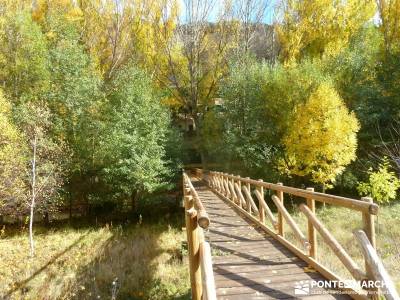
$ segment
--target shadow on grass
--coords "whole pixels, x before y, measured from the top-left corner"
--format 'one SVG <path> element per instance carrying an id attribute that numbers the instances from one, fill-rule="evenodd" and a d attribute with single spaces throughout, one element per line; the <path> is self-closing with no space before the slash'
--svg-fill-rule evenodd
<path id="1" fill-rule="evenodd" d="M 70 299 L 129 299 L 133 300 L 140 299 L 190 299 L 187 280 L 188 274 L 187 267 L 183 264 L 180 246 L 181 241 L 177 239 L 177 231 L 172 229 L 167 223 L 151 224 L 145 224 L 128 225 L 115 231 L 109 242 L 90 263 L 80 268 L 77 273 L 77 285 L 65 296 Z"/>
<path id="2" fill-rule="evenodd" d="M 35 271 L 32 275 L 23 280 L 16 282 L 12 285 L 15 287 L 11 289 L 5 293 L 4 297 L 5 299 L 9 298 L 12 294 L 18 290 L 23 289 L 26 285 L 28 283 L 38 275 L 47 269 L 51 264 L 55 263 L 58 259 L 66 254 L 74 247 L 82 241 L 88 234 L 84 234 L 86 235 L 83 235 L 77 239 L 66 248 L 55 255 L 46 263 L 41 267 Z"/>

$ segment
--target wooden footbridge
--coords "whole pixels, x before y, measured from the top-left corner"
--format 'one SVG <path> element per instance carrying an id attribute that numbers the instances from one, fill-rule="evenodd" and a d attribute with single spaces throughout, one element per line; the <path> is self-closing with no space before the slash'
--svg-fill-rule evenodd
<path id="1" fill-rule="evenodd" d="M 183 173 L 185 217 L 188 245 L 192 299 L 360 299 L 378 299 L 380 294 L 388 299 L 400 299 L 375 250 L 375 240 L 374 217 L 378 212 L 378 206 L 368 198 L 357 200 L 313 192 L 313 189 L 302 190 L 278 184 L 273 184 L 218 172 L 203 173 L 201 169 L 196 169 L 191 174 Z M 354 233 L 365 259 L 365 266 L 359 267 L 316 216 L 315 201 L 346 207 L 362 214 L 364 228 Z M 343 265 L 360 285 L 356 286 L 343 285 L 344 281 L 318 261 L 317 232 L 321 238 L 334 252 Z M 308 220 L 307 234 L 302 232 L 284 205 L 285 193 L 306 200 L 298 207 Z M 297 243 L 289 241 L 284 234 L 286 225 L 297 239 Z M 269 194 L 277 210 L 277 214 L 273 213 L 264 197 Z M 376 287 L 375 282 L 384 283 Z"/>

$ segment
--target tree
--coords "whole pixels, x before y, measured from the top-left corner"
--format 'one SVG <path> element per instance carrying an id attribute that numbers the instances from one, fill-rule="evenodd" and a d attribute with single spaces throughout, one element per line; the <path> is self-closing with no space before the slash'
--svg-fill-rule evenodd
<path id="1" fill-rule="evenodd" d="M 107 115 L 106 124 L 102 133 L 101 150 L 104 162 L 103 175 L 105 183 L 109 185 L 114 193 L 113 197 L 120 201 L 130 197 L 133 211 L 135 209 L 137 201 L 144 193 L 151 192 L 163 185 L 168 174 L 167 162 L 165 158 L 166 140 L 170 124 L 167 109 L 160 104 L 160 97 L 152 86 L 151 81 L 148 75 L 131 64 L 130 66 L 120 70 L 115 76 L 110 87 L 111 93 L 108 97 L 108 103 L 103 114 Z"/>
<path id="2" fill-rule="evenodd" d="M 400 181 L 394 172 L 389 171 L 389 167 L 390 167 L 388 159 L 385 157 L 382 163 L 379 164 L 378 170 L 374 172 L 372 168 L 368 171 L 369 177 L 368 182 L 363 182 L 359 183 L 357 189 L 361 196 L 367 196 L 371 197 L 379 203 L 386 203 L 396 198 L 396 193 L 400 185 Z"/>
<path id="3" fill-rule="evenodd" d="M 323 82 L 330 79 L 323 71 L 318 60 L 311 61 L 305 60 L 298 64 L 289 66 L 278 65 L 271 67 L 268 73 L 263 87 L 264 107 L 264 113 L 263 118 L 268 121 L 265 127 L 265 134 L 268 134 L 270 139 L 275 141 L 276 144 L 282 144 L 281 141 L 293 123 L 294 114 L 298 106 L 305 103 L 309 98 L 311 93 Z"/>
<path id="4" fill-rule="evenodd" d="M 174 98 L 180 102 L 180 111 L 190 116 L 194 121 L 195 128 L 201 128 L 203 116 L 208 107 L 212 105 L 212 100 L 216 95 L 220 81 L 227 74 L 227 57 L 235 44 L 235 38 L 232 34 L 237 28 L 229 21 L 225 10 L 218 16 L 214 24 L 210 22 L 211 15 L 215 7 L 216 0 L 184 0 L 182 18 L 177 17 L 176 35 L 171 35 L 161 30 L 158 33 L 163 43 L 159 50 L 160 56 L 166 57 L 167 65 L 167 72 L 158 76 L 162 86 L 169 89 Z M 202 142 L 200 130 L 196 130 L 197 138 L 196 146 L 200 153 L 204 162 L 204 154 L 200 146 Z"/>
<path id="5" fill-rule="evenodd" d="M 376 0 L 378 8 L 381 24 L 380 28 L 383 34 L 384 40 L 384 49 L 386 54 L 390 54 L 394 51 L 400 51 L 400 30 L 399 26 L 400 18 L 400 0 Z"/>
<path id="6" fill-rule="evenodd" d="M 212 124 L 205 124 L 204 127 L 211 127 L 208 134 L 204 134 L 205 139 L 209 140 L 212 135 L 218 133 L 218 128 L 212 128 L 220 123 L 223 131 L 220 137 L 214 137 L 214 143 L 208 146 L 210 154 L 217 149 L 221 150 L 219 157 L 214 154 L 214 160 L 220 161 L 223 160 L 227 163 L 241 167 L 246 172 L 259 171 L 271 162 L 274 142 L 268 134 L 270 128 L 270 124 L 265 122 L 266 102 L 264 88 L 267 83 L 270 70 L 269 66 L 265 64 L 257 62 L 254 58 L 248 56 L 232 64 L 230 68 L 230 73 L 223 81 L 221 85 L 220 92 L 222 99 L 222 107 L 221 112 L 216 114 L 218 122 L 211 119 L 210 113 L 207 113 L 205 120 Z"/>
<path id="7" fill-rule="evenodd" d="M 113 0 L 100 1 L 96 0 L 89 0 L 80 2 L 80 7 L 83 13 L 83 39 L 89 50 L 92 57 L 97 63 L 101 73 L 106 81 L 111 80 L 113 76 L 131 60 L 135 60 L 141 67 L 149 70 L 149 72 L 158 72 L 157 68 L 160 64 L 163 58 L 157 56 L 159 53 L 158 48 L 162 44 L 156 33 L 156 28 L 162 30 L 167 36 L 171 35 L 174 28 L 174 23 L 172 20 L 176 17 L 177 5 L 177 1 L 173 0 L 140 1 L 136 0 L 125 0 L 121 1 Z M 161 24 L 161 18 L 164 18 L 164 24 Z M 168 14 L 162 13 L 168 10 Z"/>
<path id="8" fill-rule="evenodd" d="M 94 188 L 95 178 L 101 167 L 100 157 L 97 150 L 100 142 L 99 135 L 103 122 L 101 110 L 106 98 L 101 90 L 102 81 L 90 57 L 85 51 L 84 47 L 79 41 L 80 36 L 75 22 L 68 21 L 62 14 L 58 16 L 58 11 L 47 13 L 47 27 L 50 33 L 49 38 L 50 51 L 51 88 L 45 96 L 52 115 L 53 125 L 50 130 L 55 139 L 61 144 L 67 144 L 65 156 L 66 169 L 68 170 L 68 183 L 66 187 L 68 193 L 71 209 L 73 201 L 89 206 L 89 197 Z"/>
<path id="9" fill-rule="evenodd" d="M 288 63 L 294 62 L 306 56 L 317 57 L 324 55 L 328 55 L 336 54 L 347 45 L 349 38 L 363 26 L 368 21 L 372 18 L 375 12 L 375 4 L 373 0 L 355 0 L 343 1 L 321 0 L 302 1 L 294 0 L 286 0 L 281 3 L 278 15 L 280 19 L 277 28 L 278 36 L 281 47 L 281 54 L 282 60 Z"/>
<path id="10" fill-rule="evenodd" d="M 27 206 L 27 195 L 28 187 L 26 183 L 27 165 L 27 145 L 25 142 L 23 133 L 12 123 L 11 107 L 10 103 L 5 98 L 2 91 L 0 91 L 0 170 L 0 207 L 1 215 L 12 215 L 14 216 L 21 215 L 26 212 Z"/>
<path id="11" fill-rule="evenodd" d="M 206 113 L 204 121 L 211 121 L 213 124 L 204 124 L 204 137 L 207 141 L 206 145 L 208 154 L 212 156 L 213 161 L 224 161 L 228 163 L 227 168 L 252 175 L 276 180 L 279 171 L 277 167 L 279 159 L 284 157 L 284 148 L 282 140 L 291 126 L 296 107 L 306 102 L 313 90 L 327 78 L 318 64 L 305 61 L 297 65 L 286 67 L 279 65 L 273 66 L 258 62 L 254 58 L 248 57 L 235 62 L 230 65 L 230 73 L 222 83 L 220 89 L 220 94 L 222 98 L 222 105 Z M 210 135 L 215 142 L 210 144 Z M 221 130 L 219 137 L 214 136 Z"/>
<path id="12" fill-rule="evenodd" d="M 63 171 L 62 156 L 65 151 L 62 144 L 54 142 L 49 135 L 49 129 L 52 124 L 50 120 L 50 113 L 44 102 L 36 103 L 28 102 L 19 106 L 16 117 L 23 128 L 29 145 L 31 149 L 30 160 L 30 174 L 28 177 L 30 184 L 30 206 L 29 229 L 30 251 L 30 255 L 34 257 L 34 246 L 33 231 L 34 213 L 37 212 L 41 213 L 45 216 L 45 220 L 48 221 L 49 213 L 55 212 L 60 204 L 60 199 L 58 195 L 63 183 Z"/>
<path id="13" fill-rule="evenodd" d="M 249 54 L 252 49 L 254 51 L 257 34 L 261 33 L 264 37 L 264 43 L 267 38 L 272 40 L 269 44 L 271 52 L 274 52 L 274 31 L 267 31 L 265 25 L 268 14 L 272 15 L 270 10 L 273 10 L 273 3 L 269 0 L 234 0 L 232 2 L 233 18 L 239 20 L 238 39 L 240 47 L 237 48 L 239 58 L 244 54 Z M 275 56 L 271 53 L 272 58 Z"/>
<path id="14" fill-rule="evenodd" d="M 48 89 L 50 76 L 49 67 L 49 56 L 46 38 L 41 31 L 40 26 L 33 21 L 29 11 L 18 11 L 14 14 L 8 13 L 4 18 L 3 22 L 0 22 L 0 39 L 2 47 L 0 47 L 0 83 L 4 88 L 5 92 L 15 104 L 22 102 L 40 98 Z"/>
<path id="15" fill-rule="evenodd" d="M 288 172 L 300 176 L 310 176 L 313 182 L 322 184 L 324 189 L 334 182 L 337 175 L 342 173 L 345 166 L 355 159 L 355 153 L 357 145 L 357 141 L 356 134 L 359 129 L 359 124 L 354 114 L 349 112 L 341 98 L 335 90 L 329 83 L 325 82 L 320 85 L 310 96 L 306 103 L 298 106 L 291 126 L 283 141 L 286 151 Z"/>

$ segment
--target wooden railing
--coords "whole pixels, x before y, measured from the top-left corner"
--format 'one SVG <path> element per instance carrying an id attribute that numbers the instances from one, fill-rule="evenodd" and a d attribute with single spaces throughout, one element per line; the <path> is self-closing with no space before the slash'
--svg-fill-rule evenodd
<path id="1" fill-rule="evenodd" d="M 372 273 L 373 280 L 382 283 L 381 289 L 386 299 L 391 300 L 399 300 L 400 297 L 397 291 L 393 282 L 383 265 L 381 260 L 378 255 L 375 249 L 370 242 L 364 231 L 360 230 L 353 233 L 356 237 L 361 248 L 367 264 Z"/>
<path id="2" fill-rule="evenodd" d="M 257 223 L 260 227 L 319 272 L 329 280 L 342 281 L 340 277 L 322 264 L 317 258 L 318 249 L 317 236 L 317 231 L 323 240 L 353 277 L 356 281 L 364 282 L 368 280 L 383 280 L 376 273 L 384 267 L 380 264 L 370 257 L 376 257 L 371 251 L 376 247 L 374 219 L 378 212 L 378 205 L 374 203 L 371 198 L 364 198 L 358 200 L 321 193 L 315 192 L 312 187 L 305 190 L 286 186 L 281 183 L 275 184 L 228 174 L 220 172 L 208 172 L 203 174 L 201 170 L 195 170 L 196 174 L 203 177 L 211 188 L 223 199 L 230 202 L 234 207 L 251 220 Z M 365 268 L 360 268 L 336 239 L 316 216 L 315 205 L 316 201 L 344 207 L 361 213 L 363 221 L 363 233 L 358 233 L 357 238 L 361 235 L 365 236 L 362 242 L 368 241 L 368 246 L 364 246 Z M 285 199 L 285 193 L 305 199 L 306 203 L 299 206 L 301 211 L 307 218 L 307 234 L 303 233 L 284 205 Z M 343 288 L 355 299 L 366 299 L 372 294 L 364 290 L 351 287 Z M 273 194 L 271 198 L 277 210 L 277 217 L 275 217 L 265 199 L 265 190 L 270 190 Z M 295 237 L 300 243 L 300 249 L 285 237 L 285 226 L 289 226 Z M 389 297 L 385 291 L 386 299 L 399 299 Z M 387 275 L 381 275 L 388 280 Z M 391 293 L 396 290 L 392 288 Z"/>
<path id="3" fill-rule="evenodd" d="M 206 211 L 188 175 L 183 171 L 183 189 L 185 213 L 185 219 L 187 235 L 190 278 L 191 283 L 192 299 L 197 300 L 216 300 L 216 293 L 213 272 L 211 254 L 211 249 L 209 243 L 204 240 L 204 234 L 203 229 L 207 229 L 210 223 L 210 221 Z"/>

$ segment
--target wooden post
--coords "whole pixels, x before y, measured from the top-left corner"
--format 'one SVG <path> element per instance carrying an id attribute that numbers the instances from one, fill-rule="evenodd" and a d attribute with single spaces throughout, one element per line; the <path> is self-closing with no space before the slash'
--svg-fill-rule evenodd
<path id="1" fill-rule="evenodd" d="M 221 172 L 221 178 L 223 189 L 223 194 L 224 196 L 228 196 L 226 186 L 226 179 L 223 172 L 222 174 Z"/>
<path id="2" fill-rule="evenodd" d="M 311 257 L 315 259 L 317 258 L 317 246 L 318 248 L 317 241 L 317 235 L 314 227 L 311 221 L 309 219 L 308 221 L 308 239 L 310 244 L 309 255 Z M 307 198 L 307 205 L 313 214 L 315 214 L 315 202 L 316 201 L 311 198 Z M 307 188 L 308 191 L 314 192 L 314 188 Z"/>
<path id="3" fill-rule="evenodd" d="M 278 234 L 284 237 L 284 219 L 282 214 L 278 209 Z M 284 199 L 283 192 L 281 191 L 277 191 L 277 196 L 280 200 L 283 206 L 284 206 Z M 277 185 L 283 186 L 283 184 L 281 183 L 277 183 Z"/>
<path id="4" fill-rule="evenodd" d="M 203 292 L 203 296 L 202 300 L 216 300 L 216 293 L 214 276 L 213 272 L 212 259 L 211 250 L 210 246 L 208 242 L 202 241 L 200 245 L 201 267 L 202 278 Z"/>
<path id="5" fill-rule="evenodd" d="M 289 226 L 292 230 L 294 234 L 303 245 L 306 249 L 309 249 L 309 243 L 308 241 L 294 220 L 286 209 L 283 205 L 279 198 L 273 194 L 272 199 L 273 201 L 284 218 Z"/>
<path id="6" fill-rule="evenodd" d="M 363 212 L 362 214 L 363 226 L 364 231 L 371 245 L 375 250 L 376 248 L 375 228 L 375 224 L 374 215 L 371 214 L 367 212 Z M 365 269 L 368 280 L 374 280 L 374 270 L 372 270 L 371 266 L 368 261 L 368 257 L 364 257 L 365 259 Z M 373 203 L 373 199 L 369 197 L 364 197 L 360 199 L 366 202 Z M 374 295 L 373 294 L 372 299 L 378 299 L 378 295 Z M 375 291 L 377 290 L 372 290 Z"/>
<path id="7" fill-rule="evenodd" d="M 247 209 L 250 214 L 252 213 L 252 209 L 250 201 L 246 201 L 247 203 Z M 246 183 L 246 186 L 249 191 L 251 191 L 251 187 L 250 183 Z M 246 179 L 250 179 L 250 177 L 246 177 Z"/>
<path id="8" fill-rule="evenodd" d="M 238 203 L 236 202 L 237 200 L 235 196 L 234 187 L 235 182 L 233 178 L 231 178 L 230 182 L 233 188 L 233 191 L 231 193 L 231 201 L 232 199 L 233 203 Z M 231 174 L 229 175 L 233 176 L 235 175 Z"/>
<path id="9" fill-rule="evenodd" d="M 229 180 L 226 176 L 225 181 L 225 195 L 230 201 L 231 195 L 229 185 Z"/>
<path id="10" fill-rule="evenodd" d="M 235 183 L 235 186 L 236 194 L 238 198 L 242 208 L 245 208 L 246 203 L 247 203 L 244 197 L 240 188 L 239 187 L 238 183 Z"/>
<path id="11" fill-rule="evenodd" d="M 255 213 L 259 213 L 258 209 L 256 205 L 253 200 L 249 190 L 248 190 L 246 186 L 243 186 L 242 189 L 245 193 L 246 198 L 248 203 L 250 203 L 251 207 L 254 211 Z"/>
<path id="12" fill-rule="evenodd" d="M 367 236 L 370 241 L 371 245 L 375 248 L 376 248 L 375 227 L 375 224 L 374 215 L 370 214 L 371 213 L 364 212 L 363 215 L 363 220 L 364 230 Z M 369 197 L 363 197 L 362 200 L 366 202 L 373 203 L 373 199 Z"/>
<path id="13" fill-rule="evenodd" d="M 238 202 L 239 200 L 239 205 L 242 209 L 243 207 L 242 202 L 240 198 L 240 195 L 238 193 L 242 192 L 241 191 L 241 182 L 240 178 L 242 177 L 238 176 L 237 184 L 239 189 L 239 191 L 237 192 Z"/>
<path id="14" fill-rule="evenodd" d="M 259 199 L 259 207 L 258 205 L 259 213 L 259 219 L 262 224 L 265 224 L 265 210 L 262 204 L 261 205 L 261 201 L 264 201 L 264 188 L 261 186 L 257 186 L 256 188 L 257 190 L 260 194 L 262 198 L 263 199 Z M 257 180 L 260 182 L 263 182 L 263 180 L 261 179 Z"/>
<path id="15" fill-rule="evenodd" d="M 189 264 L 191 287 L 192 299 L 197 300 L 201 300 L 202 290 L 201 273 L 199 257 L 199 248 L 200 242 L 198 232 L 197 216 L 194 209 L 193 199 L 190 195 L 185 197 L 185 217 L 187 236 L 188 246 L 189 260 Z"/>
<path id="16" fill-rule="evenodd" d="M 273 228 L 277 229 L 278 227 L 278 225 L 272 212 L 266 203 L 263 196 L 262 196 L 258 190 L 257 191 L 256 189 L 255 194 L 259 201 L 260 205 L 264 208 L 265 214 L 269 219 L 271 222 L 273 226 Z"/>
<path id="17" fill-rule="evenodd" d="M 223 194 L 224 194 L 224 189 L 223 178 L 222 173 L 218 172 L 219 188 L 219 192 Z"/>

